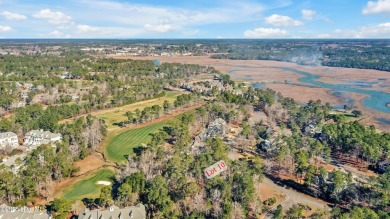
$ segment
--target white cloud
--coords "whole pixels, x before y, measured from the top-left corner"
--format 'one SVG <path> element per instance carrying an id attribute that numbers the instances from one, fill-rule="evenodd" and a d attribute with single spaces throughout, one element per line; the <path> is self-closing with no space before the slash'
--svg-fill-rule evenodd
<path id="1" fill-rule="evenodd" d="M 0 25 L 0 32 L 9 32 L 13 30 L 13 28 L 9 26 L 4 26 Z"/>
<path id="2" fill-rule="evenodd" d="M 385 13 L 390 13 L 390 0 L 378 0 L 377 2 L 373 1 L 369 1 L 367 4 L 367 5 L 362 11 L 363 14 L 368 14 Z"/>
<path id="3" fill-rule="evenodd" d="M 8 11 L 4 11 L 0 14 L 3 16 L 8 20 L 15 21 L 19 21 L 27 19 L 28 18 L 24 15 L 19 14 L 17 13 L 13 13 Z"/>
<path id="4" fill-rule="evenodd" d="M 99 32 L 100 30 L 99 28 L 87 25 L 77 25 L 77 27 L 76 27 L 78 31 L 83 32 Z"/>
<path id="5" fill-rule="evenodd" d="M 118 24 L 146 27 L 150 29 L 170 29 L 173 27 L 177 29 L 196 26 L 199 25 L 224 23 L 234 23 L 246 21 L 253 21 L 259 18 L 255 17 L 263 11 L 263 6 L 257 3 L 253 3 L 237 1 L 228 1 L 220 7 L 197 9 L 190 9 L 175 7 L 154 6 L 131 3 L 121 3 L 113 1 L 103 0 L 99 1 L 85 0 L 82 2 L 93 11 L 105 10 L 105 13 L 98 17 L 96 17 L 97 20 L 114 21 Z M 161 22 L 161 20 L 165 20 L 170 22 Z"/>
<path id="6" fill-rule="evenodd" d="M 279 14 L 274 14 L 270 16 L 265 18 L 266 23 L 270 24 L 277 27 L 288 26 L 302 26 L 303 24 L 301 21 L 295 20 L 287 16 L 277 15 Z"/>
<path id="7" fill-rule="evenodd" d="M 305 9 L 301 11 L 302 17 L 304 19 L 308 20 L 312 20 L 317 14 L 317 12 L 312 10 L 306 9 Z"/>
<path id="8" fill-rule="evenodd" d="M 335 29 L 331 35 L 330 33 L 330 38 L 387 38 L 390 34 L 390 22 L 388 23 L 383 23 L 378 25 L 372 26 L 364 26 L 357 29 L 344 29 L 346 30 L 339 29 Z"/>
<path id="9" fill-rule="evenodd" d="M 96 35 L 107 35 L 107 36 L 112 34 L 112 31 L 109 31 L 110 27 L 106 27 L 103 29 L 98 27 L 87 25 L 77 25 L 76 28 L 77 34 L 82 34 L 78 36 L 83 36 L 96 37 Z M 94 35 L 91 35 L 92 34 Z"/>
<path id="10" fill-rule="evenodd" d="M 52 11 L 49 9 L 43 9 L 37 13 L 33 15 L 33 17 L 43 19 L 45 19 L 49 22 L 53 24 L 60 24 L 69 23 L 72 19 L 73 18 L 59 11 Z"/>
<path id="11" fill-rule="evenodd" d="M 54 31 L 48 34 L 51 36 L 56 38 L 60 38 L 64 36 L 65 35 L 61 32 L 57 30 Z"/>
<path id="12" fill-rule="evenodd" d="M 282 38 L 288 36 L 288 32 L 285 30 L 277 28 L 257 28 L 253 30 L 248 30 L 244 32 L 244 36 L 246 37 L 253 38 Z"/>
<path id="13" fill-rule="evenodd" d="M 175 29 L 172 25 L 168 24 L 145 24 L 144 27 L 147 31 L 158 32 L 162 33 L 174 31 Z"/>

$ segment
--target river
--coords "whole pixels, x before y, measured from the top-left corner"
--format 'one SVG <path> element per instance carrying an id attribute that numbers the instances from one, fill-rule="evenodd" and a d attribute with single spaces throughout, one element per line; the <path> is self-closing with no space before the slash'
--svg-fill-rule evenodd
<path id="1" fill-rule="evenodd" d="M 390 102 L 390 94 L 379 91 L 359 89 L 351 87 L 353 85 L 337 84 L 329 84 L 322 82 L 316 80 L 322 77 L 317 75 L 306 72 L 301 71 L 291 68 L 283 68 L 284 70 L 299 74 L 304 75 L 304 77 L 298 79 L 299 81 L 307 84 L 311 84 L 319 87 L 331 89 L 335 92 L 350 92 L 368 95 L 369 97 L 364 99 L 363 103 L 366 107 L 382 112 L 390 113 L 390 108 L 385 105 Z"/>

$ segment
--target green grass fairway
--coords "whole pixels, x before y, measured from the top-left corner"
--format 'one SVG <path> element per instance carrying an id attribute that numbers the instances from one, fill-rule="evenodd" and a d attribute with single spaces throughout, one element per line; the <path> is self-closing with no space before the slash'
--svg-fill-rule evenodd
<path id="1" fill-rule="evenodd" d="M 163 126 L 167 124 L 167 120 L 162 122 L 159 122 L 151 125 L 139 128 L 132 129 L 124 132 L 114 137 L 110 140 L 106 149 L 106 155 L 108 159 L 117 162 L 126 161 L 125 155 L 131 155 L 135 156 L 133 149 L 142 145 L 142 143 L 148 143 L 151 139 L 150 133 L 157 133 L 159 129 L 163 128 Z"/>
<path id="2" fill-rule="evenodd" d="M 112 109 L 99 111 L 100 112 L 91 113 L 92 115 L 105 120 L 109 131 L 111 131 L 117 129 L 121 129 L 117 126 L 113 124 L 115 123 L 127 120 L 127 118 L 124 114 L 128 111 L 132 111 L 133 112 L 137 109 L 143 110 L 146 107 L 150 107 L 154 105 L 159 105 L 162 107 L 164 101 L 166 100 L 172 103 L 176 100 L 176 97 L 180 94 L 177 92 L 166 92 L 166 96 L 159 98 L 139 102 L 127 105 L 121 107 L 117 107 Z"/>
<path id="3" fill-rule="evenodd" d="M 95 198 L 99 196 L 100 192 L 100 188 L 101 188 L 105 185 L 101 185 L 95 184 L 99 181 L 109 181 L 113 184 L 112 178 L 113 178 L 115 174 L 112 170 L 106 169 L 104 169 L 92 174 L 85 179 L 78 182 L 73 185 L 65 190 L 62 196 L 62 198 L 73 201 L 88 197 L 89 198 Z"/>

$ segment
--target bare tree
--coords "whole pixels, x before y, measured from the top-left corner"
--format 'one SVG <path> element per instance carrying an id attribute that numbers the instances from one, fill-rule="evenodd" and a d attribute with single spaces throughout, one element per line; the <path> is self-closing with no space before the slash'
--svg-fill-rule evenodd
<path id="1" fill-rule="evenodd" d="M 87 141 L 87 145 L 95 151 L 98 146 L 98 144 L 102 141 L 104 137 L 102 131 L 101 132 L 102 124 L 99 120 L 99 119 L 94 118 L 92 121 L 92 123 L 86 128 L 82 134 L 86 139 Z"/>
<path id="2" fill-rule="evenodd" d="M 244 213 L 243 213 L 241 205 L 237 202 L 233 202 L 233 208 L 231 212 L 231 218 L 238 219 L 243 219 L 244 217 Z"/>
<path id="3" fill-rule="evenodd" d="M 217 218 L 221 217 L 222 212 L 221 202 L 222 203 L 221 193 L 218 189 L 214 189 L 211 195 L 212 207 L 212 215 Z"/>

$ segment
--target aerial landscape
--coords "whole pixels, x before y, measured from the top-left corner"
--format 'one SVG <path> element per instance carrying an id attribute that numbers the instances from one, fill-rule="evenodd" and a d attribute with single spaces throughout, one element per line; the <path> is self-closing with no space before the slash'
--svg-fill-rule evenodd
<path id="1" fill-rule="evenodd" d="M 223 219 L 390 219 L 390 0 L 330 0 L 325 2 L 292 0 L 186 1 L 95 0 L 54 2 L 48 1 L 0 0 L 0 219 L 143 219 L 148 218 Z"/>

